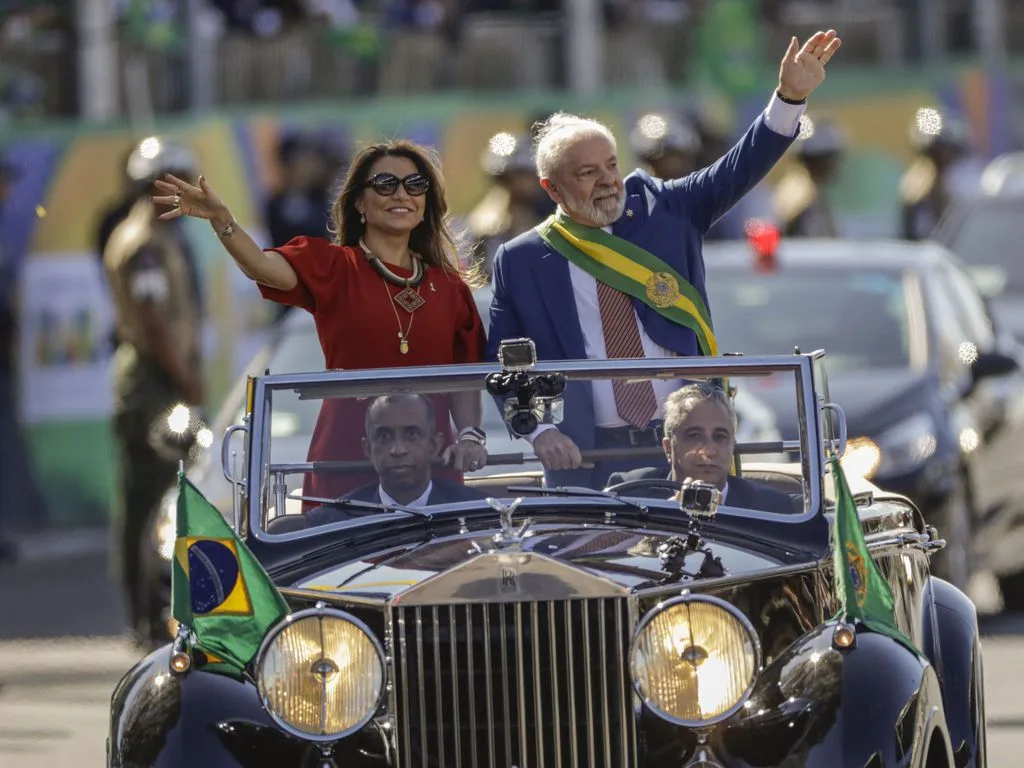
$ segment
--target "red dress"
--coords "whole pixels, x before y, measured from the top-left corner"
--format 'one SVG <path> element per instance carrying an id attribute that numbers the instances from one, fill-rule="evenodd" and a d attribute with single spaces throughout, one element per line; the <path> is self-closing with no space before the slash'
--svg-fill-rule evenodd
<path id="1" fill-rule="evenodd" d="M 481 362 L 484 351 L 486 333 L 467 283 L 435 266 L 428 266 L 418 294 L 426 301 L 411 314 L 391 299 L 403 289 L 384 280 L 370 265 L 359 247 L 334 245 L 322 238 L 298 237 L 273 250 L 289 261 L 300 280 L 295 288 L 285 291 L 259 285 L 262 296 L 276 302 L 303 308 L 313 314 L 327 369 L 356 369 L 422 366 Z M 371 400 L 337 399 L 323 401 L 308 453 L 308 460 L 365 460 L 362 447 L 365 411 Z M 334 498 L 377 479 L 375 472 L 355 475 L 320 473 L 305 476 L 304 495 Z M 446 445 L 453 441 L 447 397 L 440 395 L 434 397 L 438 429 L 445 437 Z M 436 474 L 461 482 L 461 473 L 445 468 Z M 407 355 L 400 352 L 399 319 L 408 344 Z M 411 271 L 388 265 L 399 277 L 411 277 Z"/>

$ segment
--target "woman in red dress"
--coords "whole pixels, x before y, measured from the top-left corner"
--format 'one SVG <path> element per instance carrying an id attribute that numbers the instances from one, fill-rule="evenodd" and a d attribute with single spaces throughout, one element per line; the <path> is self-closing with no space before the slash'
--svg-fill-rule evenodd
<path id="1" fill-rule="evenodd" d="M 446 199 L 438 161 L 429 149 L 401 140 L 368 146 L 354 158 L 341 191 L 331 208 L 333 242 L 314 237 L 298 237 L 279 247 L 263 251 L 239 225 L 202 175 L 198 187 L 170 175 L 155 184 L 164 194 L 153 199 L 175 207 L 164 218 L 186 215 L 207 219 L 243 273 L 256 282 L 264 298 L 305 309 L 313 315 L 328 369 L 360 369 L 481 362 L 486 336 L 465 275 L 459 268 L 455 242 L 448 223 Z M 438 413 L 450 413 L 458 432 L 455 439 L 448 419 L 438 419 L 438 429 L 445 435 L 447 475 L 461 480 L 461 472 L 480 469 L 486 464 L 480 393 L 465 392 L 437 397 Z M 329 399 L 323 403 L 309 450 L 309 460 L 349 460 L 365 458 L 363 448 L 364 416 L 369 400 Z M 373 472 L 361 475 L 307 475 L 304 494 L 334 498 L 377 478 Z"/>

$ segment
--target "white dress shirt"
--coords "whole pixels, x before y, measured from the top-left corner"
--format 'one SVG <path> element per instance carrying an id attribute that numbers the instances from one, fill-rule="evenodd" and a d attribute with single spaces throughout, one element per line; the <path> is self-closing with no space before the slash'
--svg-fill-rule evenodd
<path id="1" fill-rule="evenodd" d="M 407 504 L 401 504 L 395 500 L 385 491 L 381 485 L 378 486 L 378 492 L 382 504 L 386 506 L 394 506 L 414 508 L 419 508 L 427 506 L 429 496 L 432 490 L 432 481 L 428 483 L 424 492 L 414 500 Z"/>
<path id="2" fill-rule="evenodd" d="M 608 359 L 598 303 L 597 282 L 595 278 L 583 269 L 570 261 L 568 265 L 575 303 L 583 336 L 587 359 Z M 806 109 L 806 104 L 794 105 L 783 102 L 774 93 L 764 113 L 765 121 L 768 128 L 777 133 L 787 136 L 794 136 L 797 132 L 800 120 Z M 614 428 L 628 425 L 618 414 L 611 379 L 592 381 L 595 426 L 599 428 Z M 650 337 L 634 311 L 645 358 L 663 358 L 678 357 L 676 353 L 658 345 Z M 662 405 L 669 394 L 679 388 L 679 382 L 670 380 L 653 380 L 653 384 L 658 406 L 654 419 L 662 419 Z M 531 442 L 542 431 L 556 425 L 545 424 L 538 427 L 527 439 Z M 606 231 L 611 232 L 611 227 L 605 227 Z"/>

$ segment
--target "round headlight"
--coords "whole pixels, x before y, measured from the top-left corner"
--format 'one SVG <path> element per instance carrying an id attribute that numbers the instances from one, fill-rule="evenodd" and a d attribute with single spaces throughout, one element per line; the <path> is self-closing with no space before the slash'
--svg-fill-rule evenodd
<path id="1" fill-rule="evenodd" d="M 631 645 L 630 662 L 634 685 L 644 701 L 656 714 L 673 723 L 688 727 L 708 726 L 731 716 L 751 694 L 760 664 L 760 646 L 753 627 L 743 614 L 724 601 L 706 595 L 689 595 L 661 604 L 644 618 L 637 630 Z"/>
<path id="2" fill-rule="evenodd" d="M 266 710 L 282 728 L 299 737 L 319 741 L 332 741 L 347 736 L 367 723 L 377 709 L 383 688 L 384 674 L 383 652 L 378 641 L 364 624 L 354 617 L 341 611 L 318 607 L 290 615 L 268 634 L 259 653 L 257 680 Z"/>

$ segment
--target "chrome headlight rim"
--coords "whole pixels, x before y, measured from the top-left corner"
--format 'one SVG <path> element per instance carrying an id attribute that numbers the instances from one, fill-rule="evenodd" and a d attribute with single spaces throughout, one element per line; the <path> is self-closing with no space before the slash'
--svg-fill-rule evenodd
<path id="1" fill-rule="evenodd" d="M 324 605 L 317 606 L 290 613 L 271 629 L 264 638 L 257 653 L 254 671 L 255 680 L 262 706 L 274 723 L 290 735 L 306 741 L 324 744 L 338 742 L 361 730 L 370 722 L 381 708 L 388 683 L 388 675 L 384 650 L 382 644 L 365 622 L 348 612 Z M 301 730 L 284 720 L 269 703 L 269 698 L 264 686 L 262 671 L 266 653 L 278 636 L 289 627 L 299 621 L 312 617 L 320 619 L 327 617 L 343 620 L 357 627 L 370 641 L 377 655 L 378 662 L 381 667 L 381 685 L 373 704 L 362 718 L 345 730 L 328 734 L 316 734 Z"/>
<path id="2" fill-rule="evenodd" d="M 699 594 L 691 594 L 687 592 L 681 596 L 660 602 L 646 614 L 636 627 L 629 648 L 629 668 L 634 691 L 643 703 L 650 711 L 670 724 L 691 729 L 707 729 L 729 719 L 741 710 L 752 694 L 760 678 L 762 661 L 762 650 L 760 640 L 752 623 L 744 613 L 723 599 L 711 595 Z M 733 706 L 719 714 L 702 720 L 690 720 L 674 716 L 665 711 L 654 703 L 641 688 L 635 662 L 636 656 L 636 647 L 648 625 L 665 611 L 679 606 L 694 603 L 706 603 L 724 610 L 739 622 L 749 636 L 754 656 L 753 671 L 750 682 Z"/>

